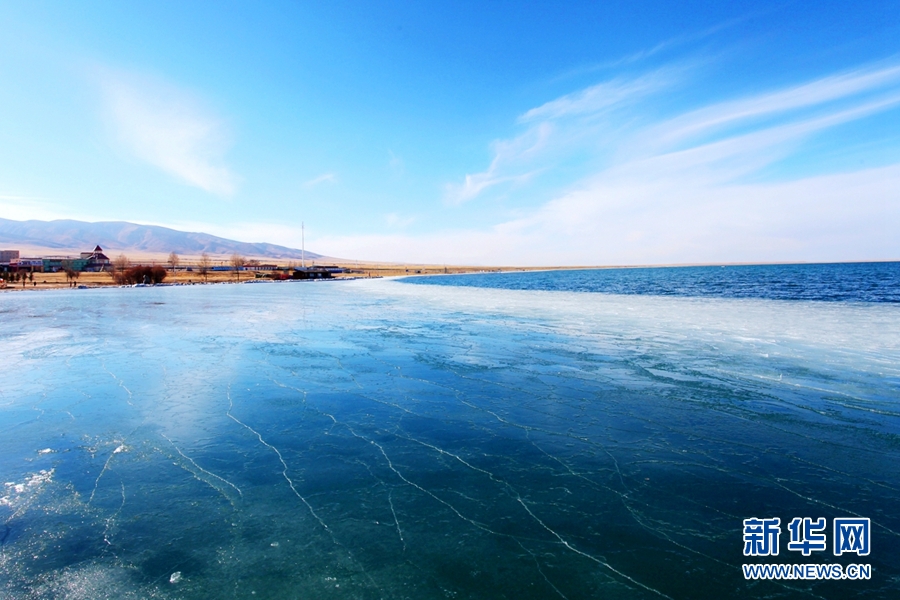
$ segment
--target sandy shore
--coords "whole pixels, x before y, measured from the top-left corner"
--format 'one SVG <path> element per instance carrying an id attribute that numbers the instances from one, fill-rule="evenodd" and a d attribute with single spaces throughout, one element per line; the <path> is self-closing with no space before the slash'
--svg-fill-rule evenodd
<path id="1" fill-rule="evenodd" d="M 369 278 L 414 275 L 426 275 L 492 272 L 554 270 L 592 267 L 487 267 L 385 264 L 377 263 L 358 263 L 358 265 L 343 265 L 348 271 L 344 273 L 335 274 L 335 279 L 348 278 Z M 0 292 L 58 289 L 82 286 L 93 287 L 103 287 L 118 286 L 109 273 L 80 273 L 76 280 L 67 280 L 65 273 L 34 273 L 33 280 L 13 282 L 7 282 L 7 287 Z M 188 271 L 180 267 L 176 272 L 169 271 L 164 283 L 171 284 L 235 283 L 259 279 L 254 271 L 242 271 L 239 275 L 233 271 L 213 271 L 205 278 L 195 271 Z"/>

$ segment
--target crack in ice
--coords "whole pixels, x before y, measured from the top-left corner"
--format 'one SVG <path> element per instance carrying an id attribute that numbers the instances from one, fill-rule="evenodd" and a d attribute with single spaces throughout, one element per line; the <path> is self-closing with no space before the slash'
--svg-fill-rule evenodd
<path id="1" fill-rule="evenodd" d="M 191 463 L 195 468 L 204 473 L 221 481 L 236 490 L 243 501 L 243 493 L 236 485 L 220 476 L 205 469 L 199 465 L 191 458 L 183 453 L 181 449 L 165 434 L 161 434 L 175 449 L 179 455 Z M 195 473 L 191 472 L 190 469 L 186 469 L 197 479 L 208 485 L 214 489 L 227 499 L 232 506 L 236 508 L 234 500 L 219 487 L 215 485 L 206 479 L 198 477 Z"/>
<path id="2" fill-rule="evenodd" d="M 111 461 L 116 454 L 126 451 L 126 448 L 123 440 L 113 451 L 107 459 L 101 471 L 97 477 L 92 491 L 87 504 L 90 505 L 93 500 L 98 488 L 100 480 L 108 469 Z"/>
<path id="3" fill-rule="evenodd" d="M 573 546 L 555 531 L 549 527 L 539 518 L 532 512 L 522 498 L 517 499 L 529 514 L 545 529 L 558 539 L 561 544 L 568 549 L 603 566 L 616 574 L 641 587 L 662 597 L 671 599 L 671 597 L 634 579 L 603 561 L 589 554 L 578 549 Z"/>
<path id="4" fill-rule="evenodd" d="M 274 446 L 266 442 L 258 431 L 249 426 L 238 419 L 231 414 L 233 407 L 233 401 L 230 394 L 230 386 L 227 394 L 229 405 L 226 415 L 234 421 L 254 434 L 263 445 L 274 451 L 282 465 L 283 469 L 281 474 L 288 483 L 291 490 L 302 502 L 306 506 L 310 513 L 329 534 L 333 537 L 333 533 L 326 523 L 319 517 L 310 503 L 298 492 L 293 481 L 288 475 L 288 467 L 280 451 Z"/>

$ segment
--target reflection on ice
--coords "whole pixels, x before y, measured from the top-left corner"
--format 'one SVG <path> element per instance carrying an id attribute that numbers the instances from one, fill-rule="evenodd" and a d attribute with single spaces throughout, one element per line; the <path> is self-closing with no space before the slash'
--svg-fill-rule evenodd
<path id="1" fill-rule="evenodd" d="M 816 596 L 890 598 L 900 570 L 900 523 L 893 509 L 898 499 L 900 312 L 889 304 L 877 306 L 441 288 L 382 281 L 319 285 L 120 289 L 3 296 L 6 312 L 0 327 L 10 377 L 0 391 L 0 481 L 8 481 L 0 491 L 0 595 L 30 598 L 352 597 L 691 598 Z M 741 519 L 761 516 L 868 516 L 874 525 L 871 582 L 745 582 L 741 574 Z"/>

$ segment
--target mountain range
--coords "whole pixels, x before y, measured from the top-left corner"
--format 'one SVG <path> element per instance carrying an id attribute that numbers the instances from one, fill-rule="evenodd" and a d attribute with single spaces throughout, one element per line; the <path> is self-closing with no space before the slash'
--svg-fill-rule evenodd
<path id="1" fill-rule="evenodd" d="M 166 254 L 173 252 L 184 255 L 199 255 L 205 252 L 211 255 L 229 255 L 236 253 L 249 257 L 262 257 L 276 259 L 302 259 L 302 250 L 268 243 L 246 243 L 199 232 L 186 232 L 159 226 L 142 225 L 122 221 L 100 222 L 86 222 L 74 220 L 42 221 L 38 220 L 18 221 L 0 218 L 0 248 L 5 249 L 16 249 L 20 246 L 30 249 L 44 249 L 61 253 L 88 251 L 99 245 L 108 253 L 141 253 Z M 308 259 L 322 258 L 322 255 L 307 250 L 304 255 Z"/>

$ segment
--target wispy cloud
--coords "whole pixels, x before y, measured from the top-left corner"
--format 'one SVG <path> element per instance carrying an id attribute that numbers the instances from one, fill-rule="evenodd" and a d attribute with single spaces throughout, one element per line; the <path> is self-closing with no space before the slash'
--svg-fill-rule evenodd
<path id="1" fill-rule="evenodd" d="M 446 189 L 446 197 L 448 204 L 457 205 L 467 202 L 475 198 L 488 188 L 507 182 L 520 183 L 527 181 L 536 174 L 537 169 L 524 172 L 516 172 L 539 154 L 552 134 L 553 126 L 548 123 L 542 123 L 529 129 L 523 134 L 511 140 L 500 140 L 493 143 L 494 157 L 489 168 L 484 172 L 473 174 L 467 174 L 462 184 L 447 184 Z"/>
<path id="2" fill-rule="evenodd" d="M 80 203 L 69 197 L 49 197 L 0 193 L 0 217 L 18 221 L 36 220 L 49 221 L 67 219 L 93 222 L 100 221 L 123 220 L 128 218 L 126 214 L 119 211 L 117 207 L 104 207 L 100 210 L 87 209 Z"/>
<path id="3" fill-rule="evenodd" d="M 446 197 L 449 204 L 458 205 L 473 200 L 487 190 L 500 184 L 521 184 L 552 168 L 556 162 L 564 161 L 576 146 L 587 144 L 587 152 L 596 152 L 596 138 L 610 140 L 606 133 L 621 128 L 621 123 L 633 120 L 633 106 L 649 97 L 681 84 L 690 66 L 679 65 L 629 77 L 618 77 L 560 97 L 527 111 L 518 118 L 518 124 L 527 126 L 523 133 L 509 140 L 498 140 L 493 143 L 494 158 L 486 171 L 466 175 L 462 183 L 454 183 L 446 186 Z"/>
<path id="4" fill-rule="evenodd" d="M 681 79 L 678 70 L 668 68 L 630 78 L 623 77 L 600 83 L 582 90 L 561 97 L 529 110 L 519 118 L 519 122 L 529 122 L 541 119 L 549 120 L 567 117 L 596 113 L 609 110 L 626 102 L 632 102 L 637 99 L 670 87 Z"/>
<path id="5" fill-rule="evenodd" d="M 572 191 L 543 205 L 526 216 L 481 229 L 444 230 L 425 235 L 383 235 L 319 237 L 314 240 L 316 250 L 334 256 L 401 262 L 415 261 L 436 264 L 505 265 L 616 265 L 791 261 L 838 261 L 900 258 L 896 232 L 900 224 L 900 206 L 895 197 L 900 185 L 900 164 L 857 172 L 810 177 L 788 182 L 710 186 L 701 181 L 679 188 L 655 180 L 642 184 L 631 181 L 599 182 L 585 189 Z"/>
<path id="6" fill-rule="evenodd" d="M 404 216 L 397 213 L 390 213 L 385 216 L 385 221 L 388 227 L 401 229 L 407 227 L 416 221 L 416 217 L 412 216 Z"/>
<path id="7" fill-rule="evenodd" d="M 230 144 L 226 126 L 194 95 L 158 78 L 109 69 L 97 69 L 96 73 L 103 95 L 105 113 L 117 142 L 135 156 L 189 184 L 214 194 L 226 196 L 235 193 L 238 178 L 223 164 L 223 157 Z"/>
<path id="8" fill-rule="evenodd" d="M 4 218 L 14 220 L 51 220 L 65 218 L 74 218 L 71 212 L 59 203 L 48 198 L 13 194 L 0 194 L 0 214 Z"/>
<path id="9" fill-rule="evenodd" d="M 813 80 L 738 98 L 691 107 L 674 114 L 660 110 L 656 94 L 684 83 L 658 71 L 627 80 L 619 78 L 554 99 L 525 113 L 518 121 L 527 127 L 520 135 L 493 143 L 494 156 L 487 169 L 450 188 L 458 205 L 510 180 L 527 186 L 533 173 L 553 172 L 560 164 L 579 165 L 575 176 L 559 178 L 555 188 L 537 187 L 546 200 L 533 208 L 518 207 L 516 216 L 487 228 L 439 232 L 424 236 L 373 236 L 364 240 L 321 240 L 328 252 L 352 257 L 359 242 L 383 260 L 401 260 L 410 256 L 434 262 L 489 264 L 624 264 L 788 260 L 850 260 L 900 258 L 900 241 L 895 232 L 900 226 L 900 162 L 866 170 L 847 162 L 842 172 L 792 174 L 789 169 L 780 169 L 777 181 L 765 176 L 766 170 L 787 158 L 803 158 L 811 139 L 837 127 L 872 118 L 894 119 L 886 113 L 900 109 L 900 64 L 883 64 L 832 74 Z M 832 152 L 839 156 L 842 147 L 834 145 Z M 859 135 L 873 135 L 868 127 Z"/>
<path id="10" fill-rule="evenodd" d="M 530 179 L 536 173 L 532 172 L 517 175 L 503 176 L 497 175 L 495 170 L 488 170 L 490 171 L 476 174 L 467 174 L 464 179 L 463 183 L 458 185 L 450 184 L 446 187 L 448 204 L 461 204 L 475 198 L 485 190 L 502 183 L 513 182 L 521 183 Z"/>
<path id="11" fill-rule="evenodd" d="M 329 172 L 325 173 L 303 183 L 304 187 L 310 188 L 314 187 L 323 183 L 337 183 L 337 174 Z"/>
<path id="12" fill-rule="evenodd" d="M 804 109 L 808 109 L 835 102 L 851 99 L 882 90 L 895 91 L 900 80 L 900 64 L 875 69 L 859 69 L 822 78 L 818 80 L 755 96 L 716 104 L 687 113 L 664 123 L 662 127 L 652 130 L 649 134 L 660 141 L 672 143 L 694 136 L 769 118 Z"/>
<path id="13" fill-rule="evenodd" d="M 389 149 L 388 153 L 390 157 L 388 165 L 392 173 L 396 176 L 400 176 L 404 174 L 405 170 L 405 164 L 404 160 Z"/>
<path id="14" fill-rule="evenodd" d="M 703 40 L 725 31 L 750 19 L 758 16 L 767 11 L 762 11 L 755 13 L 749 13 L 741 17 L 727 20 L 702 30 L 684 33 L 662 41 L 653 46 L 636 51 L 616 59 L 593 64 L 585 65 L 571 69 L 554 78 L 553 81 L 565 80 L 575 76 L 582 76 L 587 74 L 610 70 L 616 68 L 632 66 L 684 45 Z"/>
<path id="15" fill-rule="evenodd" d="M 685 85 L 692 69 L 686 66 L 666 67 L 628 78 L 621 76 L 557 98 L 525 112 L 517 121 L 528 128 L 514 139 L 494 141 L 494 158 L 486 171 L 466 175 L 462 183 L 447 185 L 449 204 L 461 204 L 477 197 L 490 188 L 508 182 L 521 183 L 578 157 L 592 163 L 612 157 L 605 170 L 616 171 L 629 164 L 659 167 L 657 157 L 675 163 L 669 154 L 677 152 L 681 160 L 708 160 L 723 165 L 729 157 L 744 165 L 731 174 L 750 172 L 796 151 L 796 144 L 816 132 L 892 108 L 900 93 L 900 65 L 893 64 L 862 68 L 747 97 L 714 103 L 660 120 L 647 122 L 647 108 L 664 92 Z"/>

